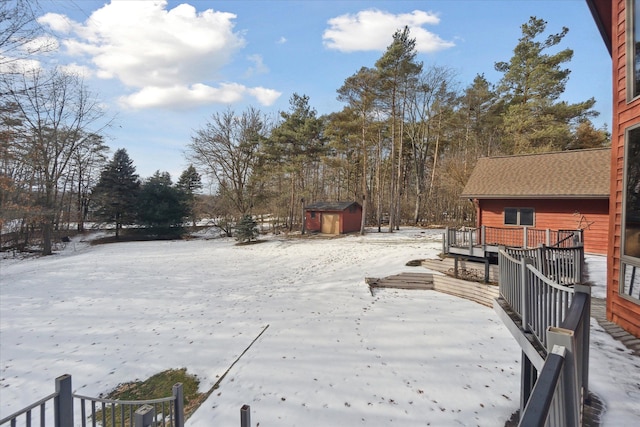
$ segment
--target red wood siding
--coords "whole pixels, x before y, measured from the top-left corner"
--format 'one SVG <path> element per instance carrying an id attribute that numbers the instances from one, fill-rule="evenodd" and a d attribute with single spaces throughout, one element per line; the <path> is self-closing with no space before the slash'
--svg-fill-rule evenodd
<path id="1" fill-rule="evenodd" d="M 619 292 L 622 201 L 625 130 L 640 122 L 640 99 L 627 103 L 626 80 L 626 23 L 625 0 L 613 0 L 612 56 L 613 88 L 612 152 L 611 174 L 610 221 L 610 232 L 612 237 L 609 243 L 609 254 L 607 262 L 608 279 L 607 288 L 607 317 L 634 335 L 640 338 L 640 304 L 620 297 Z"/>
<path id="2" fill-rule="evenodd" d="M 361 226 L 362 213 L 362 209 L 359 205 L 344 211 L 322 211 L 318 210 L 314 211 L 309 210 L 305 212 L 305 227 L 307 231 L 314 232 L 322 232 L 322 217 L 324 213 L 339 214 L 339 231 L 341 234 L 359 231 Z M 312 212 L 314 215 L 312 218 Z"/>
<path id="3" fill-rule="evenodd" d="M 305 227 L 307 231 L 316 232 L 321 232 L 321 213 L 316 211 L 313 212 L 313 218 L 311 211 L 305 211 Z"/>
<path id="4" fill-rule="evenodd" d="M 351 213 L 349 210 L 342 212 L 341 225 L 341 233 L 346 233 L 359 231 L 361 227 L 362 211 L 362 207 L 355 207 Z"/>
<path id="5" fill-rule="evenodd" d="M 478 216 L 479 220 L 478 226 L 497 227 L 510 227 L 504 224 L 504 207 L 521 208 L 531 208 L 535 209 L 533 228 L 540 229 L 567 230 L 584 229 L 585 253 L 606 254 L 608 242 L 609 212 L 608 200 L 603 199 L 583 200 L 570 200 L 566 199 L 550 200 L 498 200 L 486 199 L 479 201 L 480 212 Z"/>

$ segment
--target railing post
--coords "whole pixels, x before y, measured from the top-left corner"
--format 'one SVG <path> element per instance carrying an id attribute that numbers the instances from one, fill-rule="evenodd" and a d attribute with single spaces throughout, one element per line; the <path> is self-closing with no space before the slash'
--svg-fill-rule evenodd
<path id="1" fill-rule="evenodd" d="M 241 427 L 250 427 L 251 423 L 250 418 L 250 406 L 246 404 L 241 407 L 240 413 L 241 411 Z"/>
<path id="2" fill-rule="evenodd" d="M 528 248 L 528 229 L 525 225 L 523 228 L 523 248 L 526 249 Z"/>
<path id="3" fill-rule="evenodd" d="M 559 419 L 558 412 L 563 412 L 562 401 L 558 402 L 556 398 L 556 393 L 560 377 L 564 369 L 566 353 L 566 349 L 560 346 L 554 346 L 552 350 L 548 355 L 543 367 L 525 407 L 521 409 L 519 427 L 537 427 L 550 425 L 553 426 L 565 426 L 563 417 Z"/>
<path id="4" fill-rule="evenodd" d="M 532 260 L 524 255 L 520 261 L 520 265 L 521 271 L 520 270 L 521 300 L 521 307 L 522 327 L 524 332 L 529 332 L 529 321 L 528 298 L 528 290 L 529 286 L 528 279 L 529 275 L 527 266 L 531 264 Z"/>
<path id="5" fill-rule="evenodd" d="M 546 230 L 545 243 L 546 246 L 550 246 L 551 244 L 551 231 L 548 227 Z"/>
<path id="6" fill-rule="evenodd" d="M 583 281 L 584 275 L 584 264 L 585 260 L 584 253 L 584 246 L 581 242 L 578 246 L 579 246 L 578 254 L 577 255 L 578 259 L 576 261 L 576 265 L 579 267 L 575 269 L 576 271 L 576 275 L 575 279 L 577 280 L 576 283 L 582 284 L 584 280 Z"/>
<path id="7" fill-rule="evenodd" d="M 583 319 L 584 319 L 579 331 L 579 350 L 580 354 L 577 355 L 578 359 L 578 372 L 580 376 L 581 386 L 584 393 L 584 401 L 588 400 L 589 365 L 590 343 L 590 319 L 589 315 L 591 311 L 591 287 L 587 285 L 575 285 L 574 288 L 575 293 L 582 293 L 590 295 L 586 300 Z"/>
<path id="8" fill-rule="evenodd" d="M 184 402 L 183 383 L 176 383 L 172 389 L 173 395 L 175 399 L 174 402 L 175 427 L 184 427 L 185 418 L 184 417 Z"/>
<path id="9" fill-rule="evenodd" d="M 146 404 L 138 408 L 135 412 L 134 417 L 135 415 L 134 422 L 134 427 L 152 427 L 154 423 L 155 413 L 154 407 L 150 405 Z"/>
<path id="10" fill-rule="evenodd" d="M 443 254 L 447 254 L 449 253 L 448 248 L 448 242 L 447 244 L 448 238 L 448 226 L 445 230 L 445 233 L 443 234 L 442 245 L 442 250 Z"/>
<path id="11" fill-rule="evenodd" d="M 562 386 L 562 399 L 556 407 L 564 413 L 560 415 L 560 421 L 562 426 L 572 427 L 581 425 L 581 405 L 579 381 L 577 368 L 576 349 L 574 332 L 568 329 L 553 327 L 549 326 L 547 330 L 547 338 L 548 348 L 554 348 L 554 346 L 562 346 L 567 350 L 565 358 L 565 365 L 562 372 L 561 384 Z"/>
<path id="12" fill-rule="evenodd" d="M 55 379 L 55 388 L 57 395 L 54 399 L 54 427 L 73 427 L 73 404 L 72 381 L 71 375 L 65 374 Z"/>
<path id="13" fill-rule="evenodd" d="M 474 230 L 478 230 L 476 229 L 471 228 L 468 230 L 469 244 L 469 254 L 472 255 L 473 255 L 473 238 Z"/>
<path id="14" fill-rule="evenodd" d="M 483 248 L 484 249 L 486 249 L 486 227 L 487 226 L 483 225 L 481 227 L 481 240 Z"/>

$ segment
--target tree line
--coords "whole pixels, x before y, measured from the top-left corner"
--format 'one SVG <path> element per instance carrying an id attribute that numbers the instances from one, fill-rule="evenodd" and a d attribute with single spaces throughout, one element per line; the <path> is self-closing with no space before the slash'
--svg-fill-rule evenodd
<path id="1" fill-rule="evenodd" d="M 546 35 L 546 21 L 533 17 L 522 26 L 522 35 L 509 62 L 496 62 L 495 69 L 503 74 L 501 80 L 493 85 L 480 73 L 470 85 L 460 91 L 454 70 L 447 67 L 423 64 L 416 59 L 415 41 L 406 27 L 393 35 L 393 41 L 372 67 L 363 67 L 347 79 L 337 91 L 337 98 L 346 104 L 341 111 L 318 117 L 307 96 L 294 93 L 290 100 L 290 109 L 273 121 L 253 107 L 239 113 L 230 110 L 212 115 L 209 121 L 197 131 L 188 147 L 187 158 L 216 183 L 218 206 L 233 216 L 269 214 L 276 222 L 291 230 L 300 225 L 304 204 L 313 201 L 357 201 L 363 205 L 362 233 L 366 224 L 394 231 L 402 224 L 451 224 L 472 223 L 475 211 L 471 203 L 459 196 L 478 158 L 486 156 L 510 155 L 608 146 L 610 137 L 607 129 L 595 129 L 591 120 L 599 114 L 593 110 L 594 98 L 572 104 L 560 100 L 571 70 L 562 66 L 572 58 L 572 50 L 557 48 L 569 29 Z"/>
<path id="2" fill-rule="evenodd" d="M 522 34 L 509 61 L 494 64 L 503 77 L 494 85 L 480 73 L 467 88 L 460 90 L 454 70 L 417 61 L 415 43 L 407 27 L 396 32 L 390 45 L 372 67 L 361 67 L 337 89 L 337 98 L 345 104 L 343 110 L 319 117 L 306 95 L 292 94 L 289 109 L 273 119 L 252 106 L 239 113 L 229 109 L 213 114 L 201 128 L 194 131 L 185 156 L 191 164 L 174 185 L 168 173 L 160 171 L 141 181 L 125 149 L 118 149 L 110 160 L 104 135 L 107 124 L 97 96 L 89 92 L 81 78 L 56 69 L 21 71 L 2 63 L 0 98 L 0 218 L 4 243 L 28 249 L 35 241 L 45 254 L 51 253 L 56 232 L 72 226 L 82 232 L 87 221 L 112 223 L 117 236 L 124 225 L 135 224 L 156 230 L 194 223 L 199 218 L 213 218 L 216 225 L 229 234 L 240 218 L 269 218 L 271 225 L 292 230 L 301 225 L 303 205 L 316 201 L 357 201 L 363 205 L 362 232 L 367 225 L 392 231 L 403 224 L 421 225 L 471 223 L 474 213 L 471 203 L 458 197 L 478 157 L 607 146 L 610 137 L 606 129 L 595 129 L 590 119 L 596 116 L 593 98 L 573 105 L 560 100 L 571 70 L 562 66 L 571 59 L 572 50 L 556 48 L 568 30 L 545 36 L 546 21 L 533 17 L 522 26 Z M 0 10 L 0 31 L 32 35 L 36 24 L 26 10 L 18 28 L 10 27 L 17 19 L 6 20 L 7 11 Z M 202 175 L 214 183 L 214 194 L 200 194 Z"/>

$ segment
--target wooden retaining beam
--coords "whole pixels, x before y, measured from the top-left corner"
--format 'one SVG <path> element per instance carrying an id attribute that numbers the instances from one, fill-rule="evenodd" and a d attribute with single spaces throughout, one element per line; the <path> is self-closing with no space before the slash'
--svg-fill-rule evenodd
<path id="1" fill-rule="evenodd" d="M 433 290 L 433 274 L 429 273 L 411 273 L 407 272 L 383 278 L 365 278 L 366 283 L 368 284 L 370 288 L 385 288 L 408 289 L 426 289 Z"/>
<path id="2" fill-rule="evenodd" d="M 499 295 L 499 291 L 498 286 L 494 285 L 462 280 L 443 275 L 428 273 L 402 273 L 395 275 L 382 278 L 365 278 L 365 281 L 368 285 L 372 294 L 375 288 L 412 289 L 433 290 L 459 297 L 464 298 L 488 307 L 493 307 L 493 302 Z"/>

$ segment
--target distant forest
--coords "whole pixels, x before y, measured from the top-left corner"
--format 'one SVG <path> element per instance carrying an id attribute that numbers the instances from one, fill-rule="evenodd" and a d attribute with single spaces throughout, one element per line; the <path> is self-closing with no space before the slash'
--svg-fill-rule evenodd
<path id="1" fill-rule="evenodd" d="M 463 90 L 453 71 L 445 66 L 428 66 L 416 60 L 415 40 L 406 27 L 393 34 L 393 41 L 372 67 L 362 66 L 337 89 L 337 97 L 346 106 L 340 111 L 319 117 L 307 95 L 295 93 L 290 99 L 290 108 L 271 118 L 256 108 L 215 113 L 193 135 L 185 153 L 191 165 L 174 184 L 168 173 L 159 171 L 151 177 L 140 179 L 125 150 L 119 149 L 110 160 L 102 129 L 94 129 L 102 116 L 99 100 L 92 97 L 80 78 L 57 69 L 1 74 L 1 108 L 0 223 L 4 235 L 2 246 L 23 249 L 38 247 L 45 254 L 51 253 L 53 244 L 71 229 L 82 231 L 88 222 L 114 224 L 117 235 L 124 225 L 135 224 L 147 229 L 182 229 L 205 217 L 229 235 L 237 221 L 249 214 L 258 220 L 268 218 L 273 229 L 296 230 L 300 227 L 304 205 L 319 201 L 356 201 L 362 205 L 366 225 L 392 231 L 403 225 L 472 225 L 475 212 L 471 203 L 458 197 L 479 157 L 603 147 L 611 142 L 608 129 L 596 129 L 590 120 L 598 115 L 593 98 L 572 105 L 560 100 L 569 77 L 573 50 L 559 47 L 568 29 L 546 35 L 546 21 L 533 17 L 522 26 L 522 37 L 514 43 L 513 56 L 506 62 L 497 62 L 494 67 L 503 77 L 493 84 L 480 74 Z M 38 30 L 27 7 L 9 23 L 13 32 L 33 36 Z M 214 194 L 202 194 L 202 176 L 213 182 Z M 10 49 L 8 38 L 0 48 Z"/>

